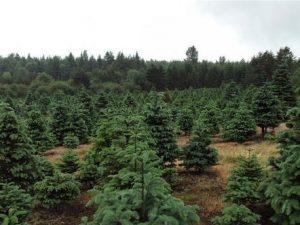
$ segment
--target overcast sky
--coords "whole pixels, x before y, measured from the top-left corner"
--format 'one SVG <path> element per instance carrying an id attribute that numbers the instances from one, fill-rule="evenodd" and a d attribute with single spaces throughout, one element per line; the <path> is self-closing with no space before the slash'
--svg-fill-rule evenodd
<path id="1" fill-rule="evenodd" d="M 0 0 L 0 19 L 1 23 L 0 46 L 0 55 L 4 56 L 10 53 L 18 53 L 26 56 L 29 52 L 32 56 L 53 55 L 64 56 L 70 52 L 79 55 L 81 51 L 86 50 L 92 55 L 104 54 L 108 49 L 116 54 L 119 50 L 127 54 L 134 54 L 137 50 L 144 59 L 173 60 L 185 58 L 185 51 L 190 45 L 195 45 L 199 52 L 199 59 L 217 60 L 221 55 L 231 60 L 249 59 L 259 51 L 270 50 L 276 52 L 281 46 L 290 46 L 296 56 L 300 56 L 300 2 L 274 1 L 225 1 L 169 0 Z"/>

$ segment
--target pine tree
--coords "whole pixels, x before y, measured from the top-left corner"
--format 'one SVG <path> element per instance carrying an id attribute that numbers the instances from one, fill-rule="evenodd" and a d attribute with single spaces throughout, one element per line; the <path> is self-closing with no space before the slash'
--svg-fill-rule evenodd
<path id="1" fill-rule="evenodd" d="M 69 129 L 69 122 L 68 109 L 66 105 L 62 102 L 59 102 L 53 106 L 52 120 L 50 122 L 50 127 L 51 131 L 55 137 L 58 145 L 62 145 L 66 133 L 68 133 Z"/>
<path id="2" fill-rule="evenodd" d="M 80 166 L 79 163 L 79 159 L 78 157 L 73 150 L 69 149 L 66 149 L 63 153 L 61 158 L 61 162 L 58 165 L 58 167 L 62 173 L 70 173 L 70 174 L 74 173 L 78 171 Z"/>
<path id="3" fill-rule="evenodd" d="M 227 207 L 222 211 L 222 215 L 220 216 L 215 217 L 212 221 L 214 225 L 259 225 L 260 216 L 254 213 L 248 208 L 246 207 L 247 206 L 234 204 L 228 207 Z"/>
<path id="4" fill-rule="evenodd" d="M 12 109 L 4 105 L 0 107 L 0 174 L 0 182 L 13 182 L 24 187 L 28 188 L 43 176 L 40 170 L 39 163 L 37 160 L 38 156 L 35 156 L 36 151 L 32 147 L 30 144 L 30 139 L 26 136 L 23 128 L 17 117 Z"/>
<path id="5" fill-rule="evenodd" d="M 218 154 L 215 148 L 209 147 L 209 146 L 211 142 L 205 126 L 204 124 L 200 123 L 198 123 L 193 133 L 193 137 L 191 139 L 188 143 L 188 146 L 184 148 L 184 159 L 183 163 L 184 165 L 187 169 L 194 168 L 199 171 L 202 171 L 206 169 L 210 166 L 216 164 L 216 163 L 218 159 Z"/>
<path id="6" fill-rule="evenodd" d="M 257 190 L 260 183 L 262 179 L 262 169 L 255 155 L 254 155 L 247 158 L 240 158 L 237 166 L 232 172 L 228 179 L 227 188 L 227 192 L 225 196 L 226 200 L 234 203 L 241 204 L 250 205 L 254 203 L 259 199 Z"/>
<path id="7" fill-rule="evenodd" d="M 43 180 L 38 182 L 34 185 L 35 197 L 40 205 L 46 208 L 51 208 L 58 207 L 62 204 L 74 200 L 78 197 L 80 193 L 79 184 L 75 179 L 73 175 L 67 174 L 62 174 L 57 172 L 52 176 L 48 176 Z"/>
<path id="8" fill-rule="evenodd" d="M 40 112 L 36 110 L 34 110 L 29 112 L 28 116 L 27 125 L 27 129 L 28 135 L 32 142 L 33 147 L 39 152 L 44 151 L 53 147 L 53 141 L 51 135 L 48 130 L 47 125 L 44 118 L 42 118 L 42 116 Z"/>
<path id="9" fill-rule="evenodd" d="M 270 161 L 272 168 L 267 179 L 263 183 L 260 188 L 268 204 L 270 204 L 275 213 L 272 219 L 276 223 L 284 225 L 293 225 L 300 224 L 300 186 L 299 173 L 300 167 L 299 163 L 300 155 L 300 128 L 299 124 L 300 112 L 300 106 L 291 110 L 288 115 L 290 116 L 291 120 L 289 123 L 290 129 L 283 134 L 281 138 L 280 155 L 278 158 Z"/>
<path id="10" fill-rule="evenodd" d="M 278 98 L 276 97 L 272 91 L 272 89 L 269 85 L 265 85 L 259 89 L 254 95 L 253 97 L 252 108 L 253 114 L 257 125 L 261 128 L 262 132 L 262 136 L 263 138 L 266 132 L 267 132 L 267 128 L 270 127 L 274 128 L 278 125 L 281 119 L 282 115 Z"/>
<path id="11" fill-rule="evenodd" d="M 281 102 L 283 110 L 285 112 L 292 107 L 294 107 L 296 103 L 296 100 L 293 91 L 292 85 L 291 85 L 289 77 L 290 77 L 289 70 L 287 63 L 283 63 L 278 65 L 278 67 L 275 71 L 273 78 L 274 93 L 278 98 Z"/>
<path id="12" fill-rule="evenodd" d="M 162 105 L 164 104 L 156 97 L 151 104 L 149 104 L 146 110 L 145 121 L 149 128 L 150 134 L 153 138 L 154 142 L 153 148 L 157 151 L 158 156 L 162 158 L 164 163 L 168 163 L 172 165 L 176 159 L 179 153 L 174 134 L 172 129 L 170 126 L 170 122 L 169 117 L 165 109 Z"/>
<path id="13" fill-rule="evenodd" d="M 253 118 L 250 110 L 248 110 L 244 104 L 242 104 L 234 115 L 234 117 L 224 123 L 224 137 L 229 140 L 236 141 L 241 143 L 245 141 L 254 134 L 256 133 L 256 126 L 254 118 Z"/>

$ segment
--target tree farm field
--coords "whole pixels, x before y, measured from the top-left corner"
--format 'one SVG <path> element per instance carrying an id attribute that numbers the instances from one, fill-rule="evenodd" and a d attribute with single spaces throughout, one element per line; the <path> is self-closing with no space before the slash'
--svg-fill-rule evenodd
<path id="1" fill-rule="evenodd" d="M 253 140 L 240 144 L 236 142 L 226 141 L 221 138 L 222 135 L 216 135 L 211 146 L 217 149 L 219 154 L 219 160 L 218 164 L 213 166 L 203 173 L 193 172 L 186 171 L 181 165 L 181 161 L 177 161 L 177 170 L 179 174 L 179 179 L 174 188 L 173 195 L 181 199 L 188 204 L 196 205 L 200 206 L 198 212 L 201 220 L 199 225 L 211 225 L 211 219 L 219 213 L 225 206 L 224 199 L 224 195 L 226 191 L 226 187 L 227 179 L 238 157 L 248 155 L 250 150 L 252 154 L 256 154 L 260 162 L 266 167 L 268 158 L 273 155 L 276 155 L 278 146 L 276 142 L 269 140 L 261 140 L 260 135 L 260 129 L 257 129 L 257 136 Z M 86 207 L 87 202 L 90 200 L 93 194 L 86 191 L 81 193 L 80 197 L 75 205 L 68 205 L 62 213 L 54 211 L 50 213 L 46 210 L 40 209 L 35 210 L 29 218 L 32 225 L 57 225 L 61 224 L 68 225 L 80 225 L 82 215 L 92 215 L 96 209 L 95 207 Z M 60 159 L 61 155 L 64 151 L 64 147 L 56 147 L 45 152 L 44 155 L 53 163 L 57 163 Z M 79 157 L 82 159 L 92 146 L 89 144 L 80 145 L 74 150 Z M 186 147 L 190 136 L 184 135 L 177 137 L 177 145 L 180 147 Z M 275 133 L 286 129 L 285 124 L 280 124 L 274 131 Z M 272 224 L 267 222 L 263 224 Z"/>

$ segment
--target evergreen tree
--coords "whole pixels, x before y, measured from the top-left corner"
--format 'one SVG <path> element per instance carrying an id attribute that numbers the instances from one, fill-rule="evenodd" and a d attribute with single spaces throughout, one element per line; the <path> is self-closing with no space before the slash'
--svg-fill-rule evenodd
<path id="1" fill-rule="evenodd" d="M 18 223 L 15 224 L 20 224 L 24 221 L 26 217 L 30 212 L 33 206 L 33 198 L 22 189 L 18 186 L 13 183 L 0 183 L 0 215 L 5 215 L 4 217 L 0 216 L 0 223 L 4 225 L 5 224 L 11 224 L 9 223 L 4 223 L 7 221 L 7 217 L 11 218 L 10 211 L 10 210 L 14 209 L 18 212 L 23 212 L 20 214 L 15 214 L 15 218 L 18 219 Z"/>
<path id="2" fill-rule="evenodd" d="M 182 110 L 179 116 L 179 120 L 178 123 L 181 131 L 182 131 L 186 134 L 190 133 L 192 129 L 194 121 L 193 120 L 193 116 L 191 111 L 189 110 Z"/>
<path id="3" fill-rule="evenodd" d="M 68 133 L 69 129 L 69 122 L 68 109 L 66 105 L 62 102 L 59 102 L 53 106 L 52 120 L 50 122 L 50 127 L 51 131 L 55 137 L 58 145 L 62 145 L 66 133 Z"/>
<path id="4" fill-rule="evenodd" d="M 262 184 L 260 188 L 268 204 L 270 204 L 275 213 L 272 219 L 276 223 L 284 225 L 295 225 L 300 223 L 300 186 L 299 173 L 300 167 L 299 163 L 300 155 L 300 128 L 299 123 L 300 119 L 300 108 L 299 107 L 292 109 L 289 113 L 291 120 L 289 124 L 291 128 L 282 135 L 281 139 L 280 154 L 278 158 L 270 161 L 272 168 L 266 180 Z"/>
<path id="5" fill-rule="evenodd" d="M 89 138 L 88 132 L 88 128 L 86 124 L 85 119 L 84 111 L 80 109 L 77 107 L 73 107 L 69 115 L 69 131 L 75 135 L 79 140 L 79 141 L 80 144 L 84 144 L 88 142 L 88 136 Z"/>
<path id="6" fill-rule="evenodd" d="M 290 77 L 289 70 L 287 63 L 283 63 L 278 65 L 278 67 L 275 71 L 273 78 L 274 93 L 278 98 L 281 101 L 282 107 L 285 112 L 292 107 L 294 107 L 296 103 L 296 100 L 293 92 L 293 88 L 290 82 L 289 77 Z"/>
<path id="7" fill-rule="evenodd" d="M 52 176 L 48 176 L 43 180 L 38 182 L 34 185 L 35 197 L 40 205 L 46 208 L 50 208 L 59 207 L 61 204 L 66 203 L 75 199 L 79 196 L 80 192 L 79 186 L 79 182 L 76 181 L 73 175 L 67 174 L 62 174 L 57 172 Z"/>
<path id="8" fill-rule="evenodd" d="M 265 85 L 259 89 L 254 95 L 252 105 L 253 114 L 257 125 L 261 128 L 262 132 L 262 136 L 263 138 L 266 132 L 267 132 L 267 128 L 270 127 L 274 128 L 275 127 L 279 124 L 282 113 L 281 114 L 280 104 L 278 98 L 273 94 L 272 89 L 269 85 Z"/>
<path id="9" fill-rule="evenodd" d="M 43 176 L 40 170 L 37 156 L 35 156 L 35 151 L 30 144 L 30 139 L 26 136 L 23 128 L 17 117 L 12 109 L 4 105 L 0 107 L 0 174 L 0 182 L 13 182 L 24 187 L 28 188 Z"/>
<path id="10" fill-rule="evenodd" d="M 154 142 L 153 148 L 157 151 L 158 156 L 162 158 L 164 163 L 168 163 L 173 164 L 177 157 L 179 152 L 176 143 L 175 137 L 172 129 L 170 126 L 170 122 L 169 117 L 164 107 L 162 102 L 155 98 L 153 102 L 149 104 L 146 110 L 145 121 L 149 128 L 150 134 L 153 138 Z"/>
<path id="11" fill-rule="evenodd" d="M 90 135 L 93 129 L 95 117 L 95 110 L 92 98 L 91 97 L 85 90 L 83 90 L 79 93 L 78 100 L 80 104 L 81 102 L 83 113 L 85 116 L 85 122 L 88 129 L 88 134 Z"/>
<path id="12" fill-rule="evenodd" d="M 61 159 L 61 161 L 58 165 L 58 167 L 62 173 L 70 173 L 70 174 L 74 173 L 79 170 L 80 165 L 79 164 L 79 159 L 78 157 L 73 150 L 69 149 L 66 149 L 63 153 Z"/>
<path id="13" fill-rule="evenodd" d="M 216 149 L 209 147 L 209 146 L 211 142 L 209 136 L 209 134 L 207 133 L 205 125 L 201 123 L 198 123 L 193 133 L 193 137 L 191 139 L 188 143 L 188 146 L 184 148 L 184 159 L 183 163 L 184 165 L 187 169 L 194 168 L 199 171 L 202 171 L 206 169 L 210 166 L 216 164 L 216 163 L 218 159 L 218 154 L 216 150 Z"/>
<path id="14" fill-rule="evenodd" d="M 215 135 L 219 133 L 218 119 L 216 111 L 217 110 L 213 107 L 210 107 L 206 108 L 201 112 L 197 122 L 199 124 L 203 124 L 203 125 L 208 133 L 206 134 L 211 135 Z"/>
<path id="15" fill-rule="evenodd" d="M 254 213 L 248 208 L 246 207 L 247 206 L 234 204 L 228 207 L 227 207 L 222 211 L 222 215 L 220 216 L 215 217 L 212 221 L 214 225 L 259 225 L 260 216 Z"/>
<path id="16" fill-rule="evenodd" d="M 53 147 L 53 141 L 51 135 L 48 130 L 47 125 L 44 118 L 42 118 L 42 116 L 40 112 L 36 110 L 34 110 L 29 112 L 28 116 L 27 125 L 27 129 L 28 135 L 32 142 L 33 147 L 39 152 L 47 150 Z"/>
<path id="17" fill-rule="evenodd" d="M 70 133 L 69 133 L 64 137 L 64 141 L 63 144 L 65 148 L 72 149 L 76 149 L 79 145 L 79 139 L 74 135 Z"/>
<path id="18" fill-rule="evenodd" d="M 245 141 L 254 134 L 256 133 L 256 126 L 254 118 L 252 116 L 251 111 L 247 109 L 245 105 L 241 105 L 237 111 L 232 119 L 225 122 L 224 127 L 224 137 L 227 139 L 239 142 L 241 143 Z"/>
<path id="19" fill-rule="evenodd" d="M 238 166 L 233 170 L 228 179 L 227 188 L 227 192 L 225 196 L 226 200 L 239 204 L 243 204 L 247 205 L 255 203 L 258 199 L 258 194 L 257 190 L 260 183 L 262 179 L 262 169 L 258 161 L 256 156 L 253 155 L 248 158 L 243 158 L 239 159 Z"/>

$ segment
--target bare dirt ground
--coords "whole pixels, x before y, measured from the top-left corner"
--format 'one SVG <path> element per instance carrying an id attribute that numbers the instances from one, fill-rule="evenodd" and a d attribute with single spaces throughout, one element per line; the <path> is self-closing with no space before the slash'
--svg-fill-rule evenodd
<path id="1" fill-rule="evenodd" d="M 219 153 L 219 161 L 218 165 L 213 166 L 207 171 L 203 173 L 189 172 L 178 165 L 178 171 L 181 179 L 175 189 L 173 194 L 189 204 L 199 205 L 198 213 L 201 219 L 200 225 L 211 225 L 211 219 L 220 212 L 225 205 L 223 201 L 223 197 L 226 190 L 226 185 L 227 179 L 239 156 L 247 156 L 250 152 L 257 155 L 263 166 L 266 166 L 268 157 L 277 153 L 277 144 L 271 141 L 263 141 L 260 137 L 260 130 L 258 127 L 257 132 L 257 136 L 254 140 L 241 144 L 234 142 L 223 141 L 221 134 L 214 137 L 211 146 L 217 149 Z M 36 209 L 29 218 L 30 224 L 35 225 L 76 225 L 80 224 L 81 217 L 86 216 L 91 216 L 95 209 L 91 208 L 86 208 L 85 206 L 91 196 L 86 192 L 82 192 L 80 199 L 71 205 L 67 206 L 63 209 L 59 211 L 50 211 L 43 209 Z M 58 161 L 64 149 L 63 147 L 58 147 L 47 151 L 43 154 L 53 163 Z M 81 145 L 75 150 L 81 158 L 88 152 L 91 147 L 90 143 L 85 145 Z M 177 140 L 178 147 L 182 147 L 186 146 L 190 136 L 180 136 Z M 274 129 L 274 133 L 286 129 L 285 124 L 281 124 L 280 126 Z M 267 225 L 267 223 L 262 224 Z"/>

